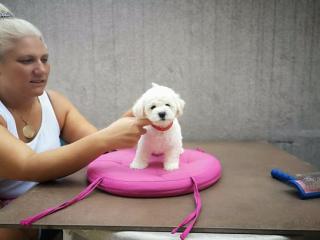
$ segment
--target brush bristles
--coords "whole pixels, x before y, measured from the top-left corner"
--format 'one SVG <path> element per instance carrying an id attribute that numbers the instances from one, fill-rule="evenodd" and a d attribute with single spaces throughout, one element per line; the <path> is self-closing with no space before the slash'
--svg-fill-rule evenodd
<path id="1" fill-rule="evenodd" d="M 309 176 L 307 177 L 305 177 L 302 179 L 301 180 L 304 184 L 307 191 L 312 191 L 312 192 L 316 191 L 320 192 L 320 178 L 318 175 L 317 177 L 313 176 L 314 177 Z"/>

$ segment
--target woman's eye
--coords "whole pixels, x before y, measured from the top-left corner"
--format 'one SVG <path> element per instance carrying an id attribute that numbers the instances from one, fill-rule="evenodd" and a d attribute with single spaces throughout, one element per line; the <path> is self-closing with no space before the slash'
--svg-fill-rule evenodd
<path id="1" fill-rule="evenodd" d="M 157 107 L 154 105 L 153 105 L 149 108 L 152 110 Z"/>
<path id="2" fill-rule="evenodd" d="M 171 105 L 169 104 L 165 104 L 166 106 L 171 107 Z"/>
<path id="3" fill-rule="evenodd" d="M 41 59 L 42 63 L 47 63 L 48 62 L 48 58 L 45 58 Z"/>
<path id="4" fill-rule="evenodd" d="M 44 56 L 43 55 L 41 59 L 42 63 L 46 64 L 47 62 L 48 64 L 49 58 L 49 57 L 46 53 Z"/>
<path id="5" fill-rule="evenodd" d="M 21 63 L 24 64 L 29 64 L 33 62 L 33 59 L 21 59 L 17 61 Z"/>

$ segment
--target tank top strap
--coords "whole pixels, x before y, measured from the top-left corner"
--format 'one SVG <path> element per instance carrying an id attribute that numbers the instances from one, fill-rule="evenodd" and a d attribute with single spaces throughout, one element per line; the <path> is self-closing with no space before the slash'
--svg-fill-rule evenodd
<path id="1" fill-rule="evenodd" d="M 19 138 L 16 126 L 16 123 L 14 118 L 10 112 L 7 108 L 2 102 L 0 99 L 0 114 L 4 119 L 6 122 L 8 131 L 12 134 L 17 138 Z"/>

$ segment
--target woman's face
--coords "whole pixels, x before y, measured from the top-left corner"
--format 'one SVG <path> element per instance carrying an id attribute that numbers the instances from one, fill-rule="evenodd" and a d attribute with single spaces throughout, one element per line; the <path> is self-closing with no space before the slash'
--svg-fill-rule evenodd
<path id="1" fill-rule="evenodd" d="M 12 94 L 18 94 L 26 96 L 38 96 L 42 94 L 46 86 L 50 70 L 50 66 L 48 63 L 48 51 L 43 42 L 37 37 L 24 37 L 15 41 L 12 48 L 7 51 L 3 57 L 3 59 L 0 63 L 0 88 L 2 88 L 1 92 L 6 91 Z"/>

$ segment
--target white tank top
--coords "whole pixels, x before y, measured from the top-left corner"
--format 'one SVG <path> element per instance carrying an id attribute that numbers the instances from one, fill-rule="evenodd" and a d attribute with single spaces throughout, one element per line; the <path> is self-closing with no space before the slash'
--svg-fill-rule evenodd
<path id="1" fill-rule="evenodd" d="M 61 146 L 60 139 L 60 128 L 55 114 L 49 98 L 45 91 L 41 96 L 38 97 L 41 106 L 42 114 L 41 125 L 39 130 L 37 134 L 34 139 L 30 142 L 26 144 L 37 153 L 50 150 L 57 148 Z M 36 182 L 22 181 L 9 180 L 5 179 L 0 179 L 0 199 L 13 199 L 24 193 L 37 184 Z M 6 122 L 8 131 L 17 138 L 19 138 L 17 130 L 15 121 L 12 115 L 0 100 L 0 114 Z"/>

